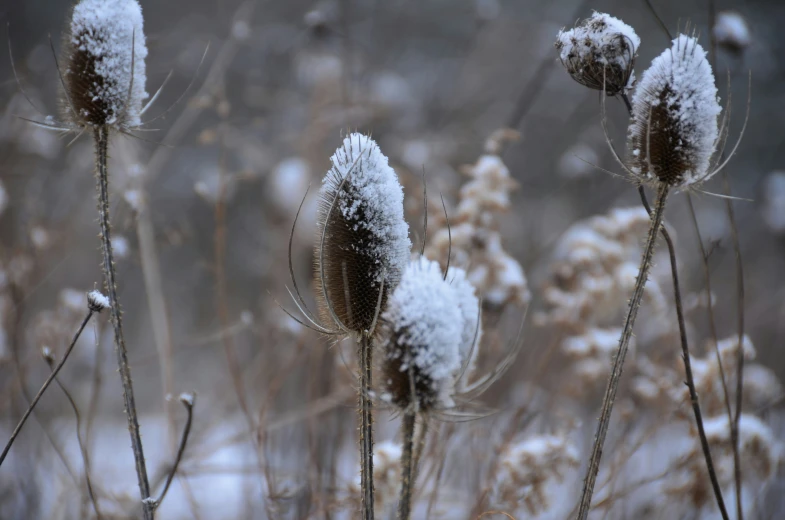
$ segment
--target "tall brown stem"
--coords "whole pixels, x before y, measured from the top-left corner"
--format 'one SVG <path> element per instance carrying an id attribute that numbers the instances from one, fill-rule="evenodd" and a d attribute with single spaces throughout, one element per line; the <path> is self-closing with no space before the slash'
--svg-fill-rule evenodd
<path id="1" fill-rule="evenodd" d="M 409 520 L 411 513 L 411 504 L 412 490 L 414 483 L 416 473 L 414 469 L 413 452 L 415 422 L 416 420 L 416 414 L 411 411 L 406 411 L 403 416 L 402 426 L 403 446 L 401 464 L 402 464 L 401 487 L 401 492 L 398 507 L 398 520 Z"/>
<path id="2" fill-rule="evenodd" d="M 118 367 L 122 383 L 125 408 L 138 481 L 142 500 L 143 513 L 145 520 L 152 520 L 154 516 L 154 505 L 150 498 L 150 490 L 136 409 L 131 375 L 122 325 L 122 314 L 117 295 L 116 275 L 112 249 L 109 204 L 108 171 L 108 157 L 109 129 L 106 125 L 95 128 L 94 135 L 96 146 L 96 169 L 99 219 L 106 290 L 110 301 L 110 317 L 114 332 Z"/>
<path id="3" fill-rule="evenodd" d="M 372 340 L 368 333 L 363 333 L 360 337 L 358 352 L 360 379 L 358 403 L 360 424 L 360 430 L 362 509 L 362 520 L 373 520 L 374 516 L 373 452 L 373 427 L 372 404 L 370 397 L 372 378 Z"/>
<path id="4" fill-rule="evenodd" d="M 628 349 L 633 328 L 644 292 L 659 230 L 663 220 L 665 205 L 669 189 L 667 184 L 661 183 L 659 186 L 650 228 L 634 289 L 630 302 L 620 338 L 619 345 L 613 364 L 607 387 L 603 398 L 601 411 L 591 455 L 588 466 L 579 507 L 578 520 L 586 520 L 591 507 L 591 502 L 602 456 L 603 447 L 609 426 L 612 410 L 622 373 L 623 365 Z"/>

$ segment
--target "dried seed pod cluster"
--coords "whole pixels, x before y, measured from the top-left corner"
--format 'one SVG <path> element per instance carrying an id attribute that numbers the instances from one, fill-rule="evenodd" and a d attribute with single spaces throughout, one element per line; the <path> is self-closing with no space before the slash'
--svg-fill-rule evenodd
<path id="1" fill-rule="evenodd" d="M 122 128 L 132 128 L 141 124 L 142 103 L 148 96 L 146 89 L 145 59 L 147 55 L 141 7 L 136 0 L 83 0 L 75 5 L 64 47 L 64 66 L 63 119 L 76 127 L 106 125 Z"/>
<path id="2" fill-rule="evenodd" d="M 682 34 L 673 40 L 672 46 L 653 60 L 651 65 L 643 74 L 634 94 L 632 104 L 632 119 L 628 132 L 628 166 L 631 172 L 643 182 L 661 182 L 673 187 L 683 188 L 701 182 L 713 175 L 712 162 L 719 136 L 717 118 L 721 111 L 717 96 L 714 75 L 706 57 L 706 53 L 696 39 Z"/>
<path id="3" fill-rule="evenodd" d="M 575 81 L 589 88 L 604 91 L 612 97 L 632 87 L 635 80 L 634 73 L 634 64 L 640 42 L 639 38 L 632 28 L 618 19 L 607 14 L 595 12 L 592 16 L 570 30 L 560 30 L 555 45 L 559 53 L 560 61 Z"/>
<path id="4" fill-rule="evenodd" d="M 382 318 L 382 334 L 380 344 L 384 352 L 383 373 L 382 377 L 387 399 L 403 410 L 413 406 L 415 411 L 443 410 L 452 407 L 456 381 L 475 342 L 479 309 L 478 301 L 465 278 L 465 273 L 457 269 L 452 270 L 456 284 L 451 286 L 449 276 L 446 280 L 438 264 L 423 257 L 410 263 L 404 271 L 399 284 L 391 295 Z"/>
<path id="5" fill-rule="evenodd" d="M 360 333 L 371 330 L 379 309 L 383 309 L 389 293 L 397 284 L 403 269 L 409 259 L 411 244 L 403 214 L 403 191 L 395 173 L 375 142 L 370 137 L 354 132 L 343 140 L 343 144 L 332 157 L 332 167 L 324 179 L 321 191 L 317 226 L 318 232 L 316 247 L 316 292 L 322 320 L 346 332 Z"/>

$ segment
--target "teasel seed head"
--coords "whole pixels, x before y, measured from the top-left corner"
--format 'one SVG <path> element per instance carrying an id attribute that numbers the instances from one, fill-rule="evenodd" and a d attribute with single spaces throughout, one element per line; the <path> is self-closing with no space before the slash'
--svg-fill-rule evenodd
<path id="1" fill-rule="evenodd" d="M 682 188 L 704 181 L 714 173 L 711 169 L 711 161 L 716 149 L 718 138 L 718 116 L 721 110 L 718 100 L 714 76 L 704 50 L 694 37 L 681 34 L 673 42 L 672 46 L 653 60 L 651 65 L 643 74 L 634 94 L 632 102 L 632 118 L 628 131 L 628 159 L 630 171 L 643 182 L 660 182 L 675 187 Z"/>
<path id="2" fill-rule="evenodd" d="M 380 310 L 384 309 L 388 294 L 395 288 L 409 259 L 411 246 L 408 226 L 404 219 L 403 202 L 403 191 L 396 174 L 377 145 L 370 137 L 355 132 L 346 137 L 331 159 L 332 167 L 325 177 L 320 193 L 317 227 L 318 232 L 315 256 L 316 292 L 321 319 L 327 323 L 333 323 L 341 330 L 358 334 L 371 333 Z"/>
<path id="3" fill-rule="evenodd" d="M 382 380 L 385 388 L 383 396 L 402 410 L 413 406 L 416 411 L 440 410 L 452 407 L 455 381 L 462 367 L 461 351 L 465 326 L 462 311 L 458 303 L 456 291 L 444 277 L 438 263 L 422 257 L 408 264 L 401 277 L 400 282 L 391 295 L 381 319 L 381 337 L 379 343 L 384 353 Z"/>
<path id="4" fill-rule="evenodd" d="M 569 30 L 562 29 L 558 34 L 555 44 L 562 64 L 573 79 L 580 84 L 592 89 L 604 91 L 610 96 L 615 96 L 631 88 L 635 80 L 634 73 L 634 65 L 640 43 L 640 39 L 632 28 L 620 20 L 607 14 L 595 12 L 591 17 L 582 21 L 575 27 Z"/>
<path id="5" fill-rule="evenodd" d="M 81 0 L 74 6 L 64 45 L 63 96 L 62 107 L 64 120 L 77 127 L 106 125 L 123 129 L 132 128 L 141 125 L 142 102 L 148 97 L 146 89 L 145 59 L 147 55 L 141 7 L 136 0 Z"/>

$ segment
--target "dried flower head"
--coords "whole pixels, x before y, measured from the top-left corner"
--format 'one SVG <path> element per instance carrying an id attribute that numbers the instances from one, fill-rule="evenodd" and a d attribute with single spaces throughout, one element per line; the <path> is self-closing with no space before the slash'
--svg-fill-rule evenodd
<path id="1" fill-rule="evenodd" d="M 632 28 L 620 20 L 607 14 L 595 12 L 590 18 L 584 20 L 573 29 L 559 31 L 555 44 L 561 63 L 575 81 L 589 88 L 604 91 L 612 97 L 631 88 L 634 81 L 634 65 L 640 43 L 640 39 Z"/>
<path id="2" fill-rule="evenodd" d="M 141 8 L 137 0 L 81 0 L 74 8 L 64 48 L 65 66 L 63 73 L 63 119 L 71 125 L 77 127 L 107 125 L 124 129 L 141 125 L 142 102 L 148 97 L 146 89 L 145 59 L 147 55 Z"/>
<path id="3" fill-rule="evenodd" d="M 413 406 L 415 410 L 424 411 L 450 408 L 453 404 L 452 397 L 456 378 L 461 370 L 461 347 L 464 324 L 462 312 L 457 303 L 456 292 L 444 278 L 438 263 L 422 257 L 406 266 L 396 289 L 392 292 L 385 311 L 382 315 L 382 338 L 380 342 L 385 356 L 383 367 L 383 380 L 390 402 L 403 409 Z"/>
<path id="4" fill-rule="evenodd" d="M 317 226 L 318 232 L 316 251 L 316 292 L 322 319 L 345 332 L 363 333 L 371 330 L 379 310 L 384 308 L 389 292 L 394 289 L 409 258 L 411 244 L 403 212 L 403 191 L 395 173 L 375 142 L 369 137 L 356 132 L 345 138 L 342 145 L 331 158 L 332 167 L 324 179 L 321 191 Z"/>
<path id="5" fill-rule="evenodd" d="M 704 50 L 695 38 L 681 34 L 674 40 L 672 46 L 653 60 L 651 66 L 644 72 L 633 97 L 632 120 L 628 131 L 629 171 L 643 182 L 659 182 L 675 187 L 685 187 L 702 182 L 714 174 L 712 162 L 719 136 L 717 118 L 721 111 L 718 101 L 714 75 Z"/>
<path id="6" fill-rule="evenodd" d="M 96 312 L 100 312 L 104 309 L 110 307 L 110 302 L 108 297 L 103 294 L 100 291 L 94 290 L 87 293 L 87 301 L 89 310 Z"/>

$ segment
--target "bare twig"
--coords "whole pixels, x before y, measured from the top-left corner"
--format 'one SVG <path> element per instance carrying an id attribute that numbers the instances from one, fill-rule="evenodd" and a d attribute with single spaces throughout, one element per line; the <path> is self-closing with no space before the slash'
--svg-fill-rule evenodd
<path id="1" fill-rule="evenodd" d="M 611 414 L 622 373 L 623 367 L 634 325 L 643 295 L 646 281 L 648 277 L 657 237 L 663 220 L 665 205 L 670 186 L 662 182 L 659 186 L 650 228 L 634 289 L 624 323 L 617 352 L 613 362 L 612 369 L 603 399 L 600 416 L 579 504 L 578 520 L 586 520 L 591 508 L 591 501 L 602 455 L 604 443 L 610 423 Z"/>
<path id="2" fill-rule="evenodd" d="M 675 249 L 670 235 L 664 226 L 661 227 L 661 233 L 666 242 L 669 252 L 672 278 L 674 289 L 674 297 L 682 350 L 682 358 L 685 366 L 686 384 L 688 388 L 703 453 L 716 502 L 724 520 L 729 520 L 721 489 L 713 462 L 710 447 L 705 432 L 699 400 L 695 386 L 692 370 L 681 295 Z M 650 216 L 653 216 L 642 185 L 638 190 L 643 204 Z"/>
<path id="3" fill-rule="evenodd" d="M 19 422 L 15 428 L 0 457 L 0 466 L 1 466 L 19 433 L 40 399 L 62 368 L 88 322 L 94 313 L 91 308 L 85 317 L 71 342 L 61 360 L 50 374 L 26 410 Z"/>
<path id="4" fill-rule="evenodd" d="M 117 295 L 116 277 L 111 239 L 111 230 L 109 210 L 108 166 L 109 128 L 104 125 L 94 129 L 96 148 L 96 168 L 99 218 L 100 224 L 105 284 L 110 303 L 110 315 L 114 332 L 118 366 L 122 382 L 126 413 L 137 475 L 142 500 L 144 520 L 153 520 L 153 508 L 149 501 L 150 491 L 134 397 L 132 380 L 122 326 L 122 314 Z"/>
<path id="5" fill-rule="evenodd" d="M 159 507 L 165 497 L 176 474 L 184 453 L 189 437 L 192 425 L 193 417 L 193 409 L 195 402 L 195 393 L 185 393 L 180 395 L 179 399 L 186 409 L 187 413 L 187 418 L 179 445 L 176 457 L 171 470 L 168 475 L 163 488 L 159 496 L 155 502 L 155 508 Z"/>
<path id="6" fill-rule="evenodd" d="M 102 517 L 93 487 L 90 472 L 89 453 L 83 440 L 81 432 L 81 415 L 77 405 L 71 394 L 59 379 L 55 375 L 55 381 L 66 397 L 74 413 L 76 421 L 76 430 L 77 440 L 83 460 L 85 477 L 88 496 L 94 508 L 98 520 Z M 56 367 L 55 362 L 56 360 L 51 350 L 45 348 L 43 352 L 43 357 L 52 372 Z"/>
<path id="7" fill-rule="evenodd" d="M 371 396 L 372 380 L 372 349 L 370 334 L 362 333 L 358 342 L 358 356 L 360 377 L 358 393 L 358 403 L 360 419 L 361 476 L 362 502 L 362 520 L 373 520 L 374 516 L 373 452 L 373 420 Z"/>

